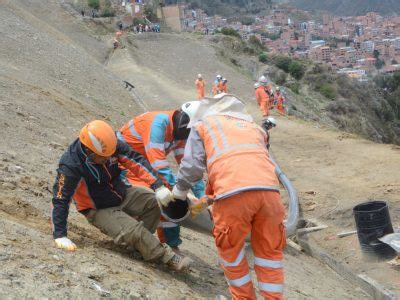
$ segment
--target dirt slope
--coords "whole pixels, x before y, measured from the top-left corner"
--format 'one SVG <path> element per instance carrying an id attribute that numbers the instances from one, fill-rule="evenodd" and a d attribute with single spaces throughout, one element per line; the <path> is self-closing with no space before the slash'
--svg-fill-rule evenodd
<path id="1" fill-rule="evenodd" d="M 123 88 L 119 79 L 128 79 L 138 86 L 137 91 L 152 109 L 176 107 L 185 100 L 194 99 L 193 78 L 198 71 L 204 73 L 209 83 L 216 72 L 226 75 L 234 87 L 233 91 L 250 101 L 252 93 L 250 80 L 219 61 L 215 53 L 209 45 L 190 37 L 170 35 L 144 35 L 133 40 L 133 45 L 114 53 L 103 66 L 101 57 L 106 56 L 109 36 L 95 37 L 94 29 L 64 11 L 56 0 L 10 1 L 0 0 L 0 42 L 2 49 L 0 60 L 0 120 L 3 142 L 0 146 L 0 296 L 9 295 L 28 297 L 98 297 L 97 284 L 110 291 L 112 297 L 173 299 L 178 298 L 213 298 L 218 294 L 228 295 L 224 278 L 218 266 L 212 238 L 187 230 L 183 231 L 183 251 L 194 259 L 195 265 L 187 275 L 169 274 L 160 266 L 149 266 L 128 251 L 114 247 L 109 239 L 88 224 L 71 206 L 69 231 L 80 250 L 72 254 L 59 251 L 53 246 L 49 221 L 51 190 L 59 156 L 76 135 L 83 124 L 94 118 L 108 118 L 118 129 L 129 117 L 142 112 Z M 286 296 L 291 299 L 365 299 L 365 295 L 342 279 L 329 269 L 303 254 L 288 253 L 285 258 L 287 285 Z M 308 123 L 296 128 L 296 122 L 283 121 L 282 130 L 288 129 L 290 137 L 312 134 L 315 130 Z M 281 161 L 284 157 L 284 142 L 276 138 L 277 155 Z M 302 149 L 292 150 L 291 156 L 299 155 Z M 289 174 L 293 169 L 288 162 L 285 166 Z M 335 138 L 326 133 L 327 142 Z M 293 176 L 302 176 L 294 171 Z"/>

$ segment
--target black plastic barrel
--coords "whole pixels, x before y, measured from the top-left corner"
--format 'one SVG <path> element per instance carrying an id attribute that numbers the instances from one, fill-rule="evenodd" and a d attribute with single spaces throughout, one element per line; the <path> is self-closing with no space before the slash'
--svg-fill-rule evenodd
<path id="1" fill-rule="evenodd" d="M 169 203 L 167 207 L 163 206 L 161 206 L 161 213 L 163 217 L 167 220 L 171 222 L 177 223 L 182 221 L 187 218 L 190 214 L 189 207 L 189 203 L 188 199 L 184 200 L 181 200 L 177 199 L 174 201 Z"/>
<path id="2" fill-rule="evenodd" d="M 393 256 L 397 253 L 390 246 L 378 240 L 378 238 L 390 233 L 394 232 L 392 226 L 387 203 L 384 201 L 371 201 L 369 202 L 363 203 L 356 206 L 353 209 L 357 230 L 358 237 L 361 248 L 365 253 L 376 254 L 379 256 L 386 257 Z"/>

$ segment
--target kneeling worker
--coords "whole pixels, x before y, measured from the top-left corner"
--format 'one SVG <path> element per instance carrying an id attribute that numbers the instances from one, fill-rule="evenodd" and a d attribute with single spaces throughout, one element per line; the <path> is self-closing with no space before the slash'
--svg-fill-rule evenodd
<path id="1" fill-rule="evenodd" d="M 53 188 L 52 213 L 53 234 L 57 247 L 71 251 L 76 250 L 76 246 L 67 236 L 67 221 L 70 201 L 74 199 L 78 211 L 84 215 L 90 223 L 112 238 L 116 244 L 131 246 L 138 250 L 146 261 L 159 261 L 168 265 L 172 270 L 181 271 L 189 267 L 190 259 L 174 253 L 169 246 L 161 244 L 153 234 L 157 227 L 160 217 L 160 211 L 157 201 L 161 204 L 166 203 L 172 200 L 172 194 L 157 177 L 156 173 L 145 159 L 139 154 L 131 150 L 127 144 L 118 140 L 115 133 L 110 125 L 103 121 L 96 120 L 89 123 L 83 127 L 78 138 L 70 146 L 60 159 L 56 181 Z M 121 170 L 118 164 L 122 165 L 140 178 L 147 182 L 155 192 L 141 187 L 133 186 L 126 182 L 122 181 Z"/>

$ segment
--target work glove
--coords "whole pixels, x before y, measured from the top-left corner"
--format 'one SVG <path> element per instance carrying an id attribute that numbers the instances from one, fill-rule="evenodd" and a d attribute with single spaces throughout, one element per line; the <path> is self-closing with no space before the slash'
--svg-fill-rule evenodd
<path id="1" fill-rule="evenodd" d="M 64 249 L 68 251 L 74 251 L 78 248 L 77 247 L 71 240 L 66 237 L 61 237 L 63 238 L 59 238 L 55 239 L 55 242 L 58 248 Z"/>
<path id="2" fill-rule="evenodd" d="M 172 191 L 173 197 L 174 199 L 185 200 L 187 199 L 187 197 L 189 190 L 182 191 L 176 187 L 178 186 L 176 185 L 175 185 Z"/>
<path id="3" fill-rule="evenodd" d="M 157 202 L 166 207 L 171 202 L 175 200 L 170 190 L 164 186 L 161 187 L 155 190 L 155 195 Z"/>
<path id="4" fill-rule="evenodd" d="M 196 201 L 195 201 L 191 207 L 191 214 L 192 218 L 195 218 L 205 210 L 208 208 L 209 204 L 208 197 L 204 197 L 200 199 Z"/>

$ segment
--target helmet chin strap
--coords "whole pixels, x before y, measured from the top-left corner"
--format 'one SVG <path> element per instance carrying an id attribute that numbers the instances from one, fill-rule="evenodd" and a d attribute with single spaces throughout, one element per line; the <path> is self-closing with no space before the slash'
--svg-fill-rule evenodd
<path id="1" fill-rule="evenodd" d="M 87 167 L 89 171 L 97 181 L 100 185 L 100 175 L 98 171 L 93 165 L 94 164 L 95 164 L 92 158 L 94 154 L 93 152 L 88 155 L 89 154 L 86 154 L 83 148 L 84 147 L 85 147 L 86 151 L 90 150 L 81 144 L 81 151 L 85 157 L 85 164 Z"/>

